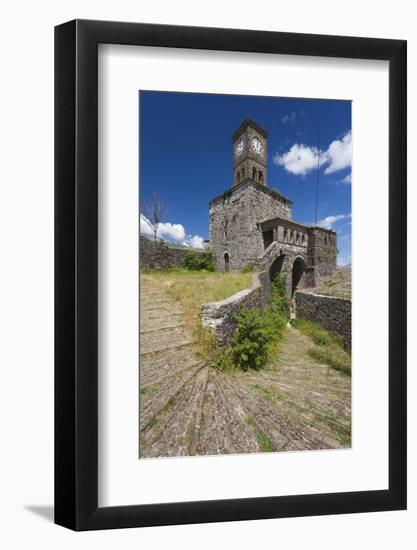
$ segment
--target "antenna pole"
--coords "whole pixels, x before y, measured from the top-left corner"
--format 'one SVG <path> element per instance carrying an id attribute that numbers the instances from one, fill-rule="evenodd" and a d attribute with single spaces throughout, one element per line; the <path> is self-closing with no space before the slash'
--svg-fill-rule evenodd
<path id="1" fill-rule="evenodd" d="M 319 186 L 320 170 L 320 128 L 318 129 L 317 150 L 317 168 L 316 187 L 316 191 L 315 212 L 315 224 L 313 225 L 317 226 L 318 203 Z"/>

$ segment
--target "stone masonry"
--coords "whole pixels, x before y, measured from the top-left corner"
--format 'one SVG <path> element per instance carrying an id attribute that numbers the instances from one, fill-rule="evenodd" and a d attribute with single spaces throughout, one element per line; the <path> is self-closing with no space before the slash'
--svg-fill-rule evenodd
<path id="1" fill-rule="evenodd" d="M 305 286 L 314 286 L 317 277 L 331 274 L 336 267 L 337 245 L 336 233 L 332 230 L 316 226 L 307 226 L 292 220 L 292 202 L 277 191 L 268 187 L 267 174 L 267 143 L 268 133 L 250 119 L 245 119 L 241 125 L 232 135 L 234 180 L 232 187 L 209 202 L 210 244 L 217 271 L 238 270 L 249 264 L 254 266 L 258 271 L 268 271 L 271 279 L 279 272 L 283 273 L 286 279 L 289 298 L 293 295 L 296 289 Z"/>
<path id="2" fill-rule="evenodd" d="M 270 295 L 271 282 L 279 272 L 284 278 L 288 299 L 297 301 L 297 309 L 301 316 L 318 322 L 331 331 L 344 337 L 347 347 L 350 347 L 350 301 L 334 299 L 321 300 L 296 293 L 297 289 L 314 287 L 318 278 L 332 274 L 336 267 L 337 247 L 336 233 L 332 230 L 316 226 L 308 226 L 292 220 L 292 202 L 277 191 L 268 187 L 267 174 L 267 132 L 247 118 L 232 136 L 233 148 L 233 186 L 209 202 L 210 244 L 217 271 L 238 270 L 250 264 L 256 269 L 253 286 L 223 301 L 202 305 L 201 312 L 202 324 L 214 331 L 218 344 L 223 347 L 229 343 L 236 327 L 236 316 L 242 306 L 261 308 Z"/>
<path id="3" fill-rule="evenodd" d="M 164 242 L 151 240 L 143 236 L 140 236 L 139 254 L 140 258 L 140 267 L 145 268 L 161 270 L 173 267 L 181 267 L 185 257 L 190 250 L 186 248 L 177 248 L 167 246 Z M 203 254 L 205 252 L 192 249 L 194 252 Z"/>
<path id="4" fill-rule="evenodd" d="M 217 270 L 225 271 L 225 254 L 229 255 L 230 270 L 238 270 L 245 265 L 254 264 L 264 249 L 261 230 L 258 226 L 259 220 L 277 214 L 289 219 L 291 218 L 291 202 L 283 197 L 278 193 L 256 182 L 248 180 L 217 197 L 210 204 L 210 243 Z"/>
<path id="5" fill-rule="evenodd" d="M 253 274 L 252 286 L 239 292 L 224 300 L 201 305 L 201 318 L 203 325 L 213 331 L 216 336 L 216 342 L 220 347 L 224 347 L 229 344 L 236 329 L 237 323 L 236 317 L 239 313 L 242 307 L 264 307 L 270 298 L 271 290 L 271 286 L 268 273 L 262 272 Z"/>
<path id="6" fill-rule="evenodd" d="M 295 297 L 297 318 L 301 318 L 318 323 L 330 332 L 343 338 L 344 344 L 347 349 L 351 350 L 351 301 L 345 299 L 315 294 L 300 292 L 296 292 Z"/>

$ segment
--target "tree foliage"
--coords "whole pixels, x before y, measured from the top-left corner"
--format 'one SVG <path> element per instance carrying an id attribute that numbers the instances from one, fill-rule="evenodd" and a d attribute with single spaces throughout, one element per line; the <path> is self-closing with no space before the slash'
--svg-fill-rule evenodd
<path id="1" fill-rule="evenodd" d="M 194 251 L 188 251 L 183 261 L 183 267 L 191 271 L 199 271 L 203 270 L 210 271 L 214 271 L 214 263 L 212 255 L 210 252 L 205 252 L 201 253 Z"/>

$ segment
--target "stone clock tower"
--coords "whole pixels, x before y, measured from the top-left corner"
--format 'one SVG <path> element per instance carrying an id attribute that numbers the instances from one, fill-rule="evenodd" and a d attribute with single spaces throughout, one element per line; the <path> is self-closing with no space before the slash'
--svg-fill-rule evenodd
<path id="1" fill-rule="evenodd" d="M 255 263 L 264 250 L 264 237 L 259 225 L 265 219 L 278 216 L 290 220 L 292 202 L 275 190 L 268 187 L 267 174 L 267 145 L 268 133 L 253 121 L 246 118 L 232 136 L 233 150 L 233 182 L 230 188 L 209 202 L 210 230 L 210 244 L 216 267 L 219 271 L 237 270 L 246 265 Z"/>
<path id="2" fill-rule="evenodd" d="M 292 202 L 275 189 L 268 187 L 267 174 L 267 145 L 268 133 L 253 121 L 246 118 L 232 136 L 233 148 L 233 185 L 209 202 L 210 238 L 210 245 L 217 271 L 234 271 L 250 264 L 256 269 L 269 272 L 271 278 L 279 272 L 285 274 L 288 297 L 304 284 L 313 285 L 317 275 L 324 276 L 332 273 L 336 267 L 337 247 L 336 233 L 332 230 L 316 226 L 308 226 L 292 220 Z"/>
<path id="3" fill-rule="evenodd" d="M 267 143 L 268 133 L 250 119 L 245 119 L 238 129 L 232 135 L 233 146 L 234 174 L 234 180 L 233 185 L 236 186 L 247 180 L 251 180 L 267 187 Z"/>

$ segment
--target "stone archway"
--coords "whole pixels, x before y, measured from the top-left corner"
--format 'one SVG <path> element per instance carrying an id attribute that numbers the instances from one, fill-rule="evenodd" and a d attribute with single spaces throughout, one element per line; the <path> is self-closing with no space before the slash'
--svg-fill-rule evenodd
<path id="1" fill-rule="evenodd" d="M 225 272 L 229 272 L 230 268 L 230 258 L 228 253 L 226 252 L 225 251 L 224 258 L 224 270 Z"/>
<path id="2" fill-rule="evenodd" d="M 304 260 L 301 256 L 295 258 L 292 269 L 292 278 L 291 297 L 299 286 L 303 285 L 303 278 L 306 268 L 306 264 Z"/>
<path id="3" fill-rule="evenodd" d="M 269 268 L 269 273 L 270 281 L 272 282 L 275 278 L 277 274 L 282 272 L 285 259 L 285 256 L 286 255 L 282 254 L 275 258 L 275 259 L 272 263 Z"/>
<path id="4" fill-rule="evenodd" d="M 302 254 L 297 254 L 294 250 L 294 246 L 278 244 L 275 240 L 264 252 L 264 253 L 258 260 L 257 267 L 258 271 L 266 271 L 269 275 L 269 279 L 271 283 L 278 273 L 282 273 L 286 289 L 287 299 L 291 299 L 296 289 L 306 285 L 306 278 L 308 274 L 307 263 L 306 257 Z"/>

